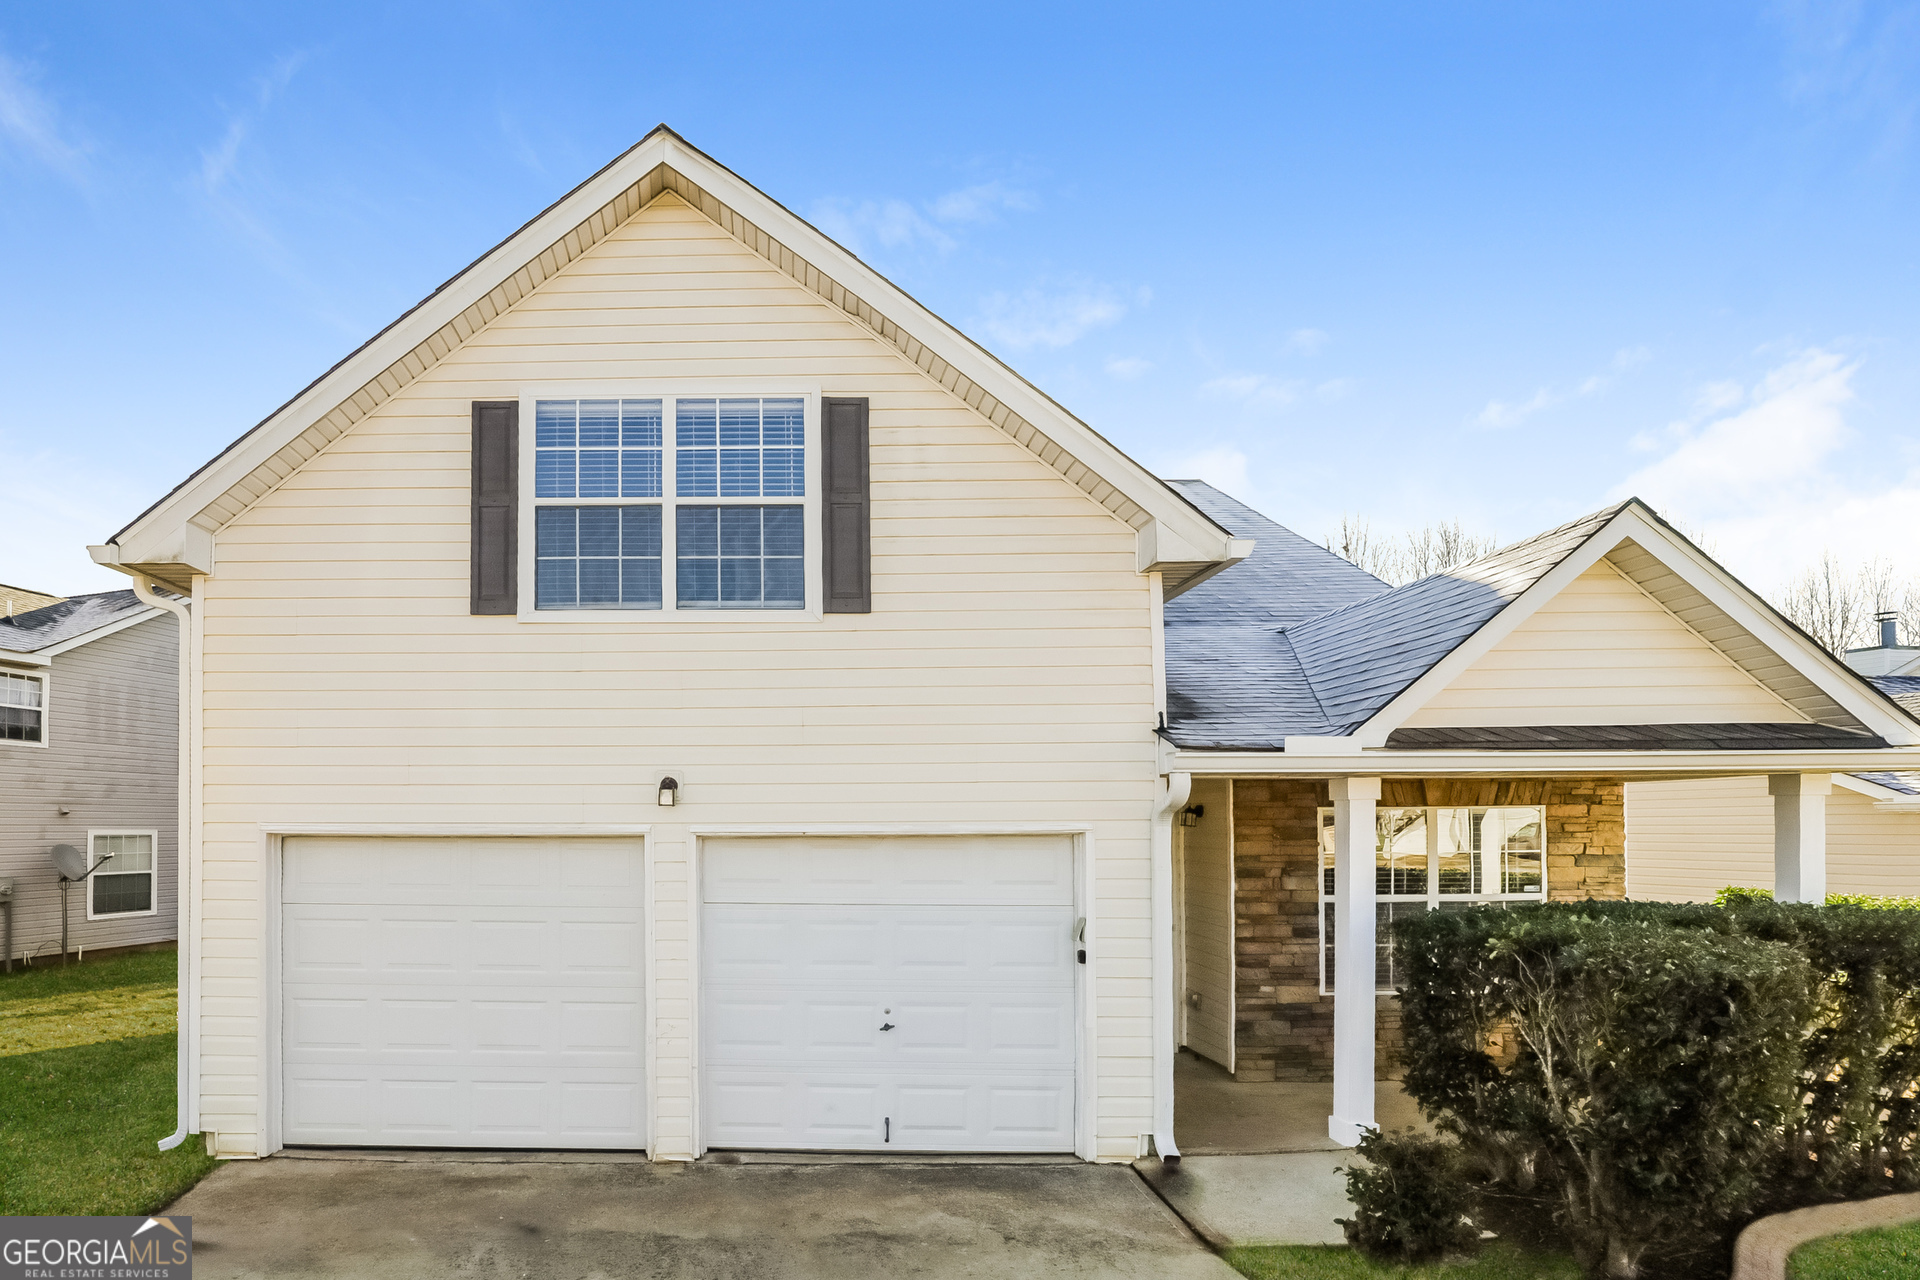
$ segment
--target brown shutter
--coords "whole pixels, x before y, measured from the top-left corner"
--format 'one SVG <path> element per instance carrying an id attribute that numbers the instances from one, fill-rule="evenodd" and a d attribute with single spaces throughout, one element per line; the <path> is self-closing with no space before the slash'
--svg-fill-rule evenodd
<path id="1" fill-rule="evenodd" d="M 823 398 L 823 498 L 825 611 L 829 613 L 871 613 L 870 533 L 870 484 L 868 454 L 868 400 L 864 398 Z"/>
<path id="2" fill-rule="evenodd" d="M 518 401 L 472 403 L 471 492 L 471 613 L 477 615 L 510 615 L 517 612 Z"/>

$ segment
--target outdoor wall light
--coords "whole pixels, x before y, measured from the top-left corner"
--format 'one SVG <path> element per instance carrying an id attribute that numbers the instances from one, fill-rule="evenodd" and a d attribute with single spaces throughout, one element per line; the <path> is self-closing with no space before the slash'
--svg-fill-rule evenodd
<path id="1" fill-rule="evenodd" d="M 1179 816 L 1179 824 L 1183 827 L 1197 827 L 1204 813 L 1204 805 L 1192 805 L 1181 810 Z"/>
<path id="2" fill-rule="evenodd" d="M 675 778 L 670 776 L 664 778 L 660 781 L 658 793 L 658 805 L 665 807 L 670 807 L 676 804 L 679 784 Z"/>

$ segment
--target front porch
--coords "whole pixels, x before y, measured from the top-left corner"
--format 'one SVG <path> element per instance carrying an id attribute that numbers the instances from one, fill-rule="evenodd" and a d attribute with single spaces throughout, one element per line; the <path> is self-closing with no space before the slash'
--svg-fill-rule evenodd
<path id="1" fill-rule="evenodd" d="M 1418 1109 L 1398 1085 L 1400 1027 L 1388 927 L 1398 914 L 1478 904 L 1625 898 L 1627 894 L 1627 830 L 1622 776 L 1580 773 L 1560 776 L 1291 777 L 1195 776 L 1173 822 L 1174 1040 L 1172 1137 L 1182 1155 L 1329 1151 L 1355 1143 L 1364 1127 L 1422 1127 Z M 1824 898 L 1824 798 L 1830 774 L 1774 775 L 1778 877 L 1785 898 Z M 1337 957 L 1358 952 L 1372 964 L 1344 966 Z"/>

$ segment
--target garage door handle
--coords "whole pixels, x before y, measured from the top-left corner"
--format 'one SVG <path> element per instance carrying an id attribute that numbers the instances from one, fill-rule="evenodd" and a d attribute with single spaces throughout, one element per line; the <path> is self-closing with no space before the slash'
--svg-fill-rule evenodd
<path id="1" fill-rule="evenodd" d="M 883 1023 L 879 1030 L 884 1031 L 888 1031 L 895 1028 L 895 1024 L 890 1023 Z"/>

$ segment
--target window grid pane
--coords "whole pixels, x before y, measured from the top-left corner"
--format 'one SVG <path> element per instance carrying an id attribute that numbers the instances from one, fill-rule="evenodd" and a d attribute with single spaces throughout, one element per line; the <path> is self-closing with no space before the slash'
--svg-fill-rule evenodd
<path id="1" fill-rule="evenodd" d="M 804 401 L 797 397 L 769 398 L 684 399 L 676 402 L 676 487 L 680 497 L 804 497 Z"/>
<path id="2" fill-rule="evenodd" d="M 39 742 L 42 736 L 42 684 L 38 678 L 11 674 L 0 674 L 0 740 Z"/>
<path id="3" fill-rule="evenodd" d="M 540 400 L 535 404 L 535 499 L 658 498 L 662 496 L 663 411 L 660 399 Z"/>
<path id="4" fill-rule="evenodd" d="M 681 608 L 799 608 L 804 606 L 803 508 L 796 506 L 682 506 L 676 510 L 677 568 L 676 601 Z"/>
<path id="5" fill-rule="evenodd" d="M 661 607 L 662 551 L 660 506 L 539 506 L 535 513 L 536 609 L 657 609 Z"/>
<path id="6" fill-rule="evenodd" d="M 1544 808 L 1537 806 L 1512 807 L 1376 809 L 1376 986 L 1381 991 L 1394 990 L 1398 979 L 1393 963 L 1391 926 L 1394 921 L 1429 909 L 1461 910 L 1478 905 L 1507 906 L 1514 897 L 1544 901 Z M 1322 873 L 1321 949 L 1323 991 L 1333 990 L 1336 960 L 1335 927 L 1334 816 L 1331 808 L 1320 811 L 1319 844 Z"/>

